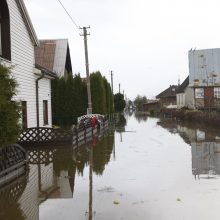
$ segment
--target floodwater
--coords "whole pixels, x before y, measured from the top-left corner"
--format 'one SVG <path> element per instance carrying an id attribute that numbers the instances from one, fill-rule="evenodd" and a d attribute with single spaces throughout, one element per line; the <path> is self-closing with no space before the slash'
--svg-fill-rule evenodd
<path id="1" fill-rule="evenodd" d="M 33 149 L 28 151 L 29 159 L 29 171 L 23 176 L 4 187 L 0 188 L 0 219 L 61 220 L 153 220 L 220 220 L 220 130 L 193 124 L 185 124 L 166 119 L 160 119 L 129 114 L 124 117 L 102 137 L 92 140 L 89 144 L 73 149 L 72 147 L 55 149 L 51 148 Z"/>

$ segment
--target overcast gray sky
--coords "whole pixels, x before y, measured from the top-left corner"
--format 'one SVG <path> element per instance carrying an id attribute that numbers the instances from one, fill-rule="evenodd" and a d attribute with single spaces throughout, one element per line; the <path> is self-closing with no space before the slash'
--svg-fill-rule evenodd
<path id="1" fill-rule="evenodd" d="M 118 84 L 121 83 L 121 87 L 125 92 L 128 98 L 133 99 L 139 94 L 152 98 L 170 85 L 178 83 L 178 75 L 182 82 L 188 74 L 188 51 L 192 48 L 202 49 L 209 48 L 220 48 L 220 0 L 106 0 L 61 0 L 73 18 L 79 26 L 91 26 L 91 35 L 88 40 L 89 48 L 90 72 L 100 70 L 103 75 L 105 75 L 110 83 L 110 70 L 114 70 L 114 92 L 118 92 Z M 81 76 L 85 76 L 85 68 L 83 40 L 60 5 L 58 0 L 24 0 L 28 9 L 28 11 L 39 39 L 69 38 L 73 70 L 75 73 L 81 72 Z"/>

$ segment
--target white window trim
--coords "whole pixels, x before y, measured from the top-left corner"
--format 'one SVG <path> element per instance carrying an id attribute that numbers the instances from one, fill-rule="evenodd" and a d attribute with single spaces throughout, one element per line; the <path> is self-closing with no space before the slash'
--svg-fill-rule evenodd
<path id="1" fill-rule="evenodd" d="M 214 87 L 214 98 L 220 98 L 220 87 Z"/>
<path id="2" fill-rule="evenodd" d="M 195 88 L 195 98 L 204 98 L 204 88 Z M 200 93 L 199 91 L 200 89 Z"/>

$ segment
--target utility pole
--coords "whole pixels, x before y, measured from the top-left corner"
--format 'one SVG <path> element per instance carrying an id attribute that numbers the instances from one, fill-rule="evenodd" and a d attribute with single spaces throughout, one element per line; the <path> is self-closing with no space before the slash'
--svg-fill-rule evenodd
<path id="1" fill-rule="evenodd" d="M 119 95 L 120 93 L 120 82 L 119 84 Z"/>
<path id="2" fill-rule="evenodd" d="M 111 71 L 111 84 L 112 94 L 112 98 L 113 104 L 112 102 L 113 108 L 113 114 L 114 112 L 114 95 L 113 82 L 113 72 L 111 69 L 110 73 Z M 114 119 L 114 114 L 113 117 Z"/>
<path id="3" fill-rule="evenodd" d="M 91 34 L 89 33 L 87 33 L 87 29 L 91 28 L 89 27 L 84 27 L 79 29 L 83 29 L 83 34 L 80 36 L 84 36 L 84 40 L 85 56 L 86 71 L 87 81 L 87 89 L 88 99 L 88 103 L 87 114 L 92 114 L 92 108 L 91 91 L 90 79 L 89 72 L 89 68 L 88 51 L 87 40 L 87 36 Z"/>
<path id="4" fill-rule="evenodd" d="M 111 81 L 112 93 L 114 96 L 113 85 L 113 71 L 111 71 Z"/>

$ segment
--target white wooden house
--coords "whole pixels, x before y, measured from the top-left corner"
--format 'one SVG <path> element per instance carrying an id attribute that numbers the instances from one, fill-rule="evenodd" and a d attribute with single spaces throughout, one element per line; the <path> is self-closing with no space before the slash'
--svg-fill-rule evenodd
<path id="1" fill-rule="evenodd" d="M 189 75 L 178 88 L 177 91 L 176 95 L 177 101 L 177 108 L 181 108 L 185 107 L 191 109 L 195 108 L 194 107 L 194 92 L 193 88 L 189 87 Z"/>
<path id="2" fill-rule="evenodd" d="M 16 80 L 18 84 L 17 94 L 14 100 L 21 102 L 22 108 L 22 122 L 23 128 L 48 126 L 52 126 L 51 113 L 51 96 L 50 81 L 51 77 L 54 77 L 53 73 L 42 68 L 35 68 L 35 47 L 39 45 L 38 39 L 36 35 L 30 19 L 25 6 L 23 0 L 0 0 L 0 58 L 1 64 L 12 67 L 12 75 Z"/>

